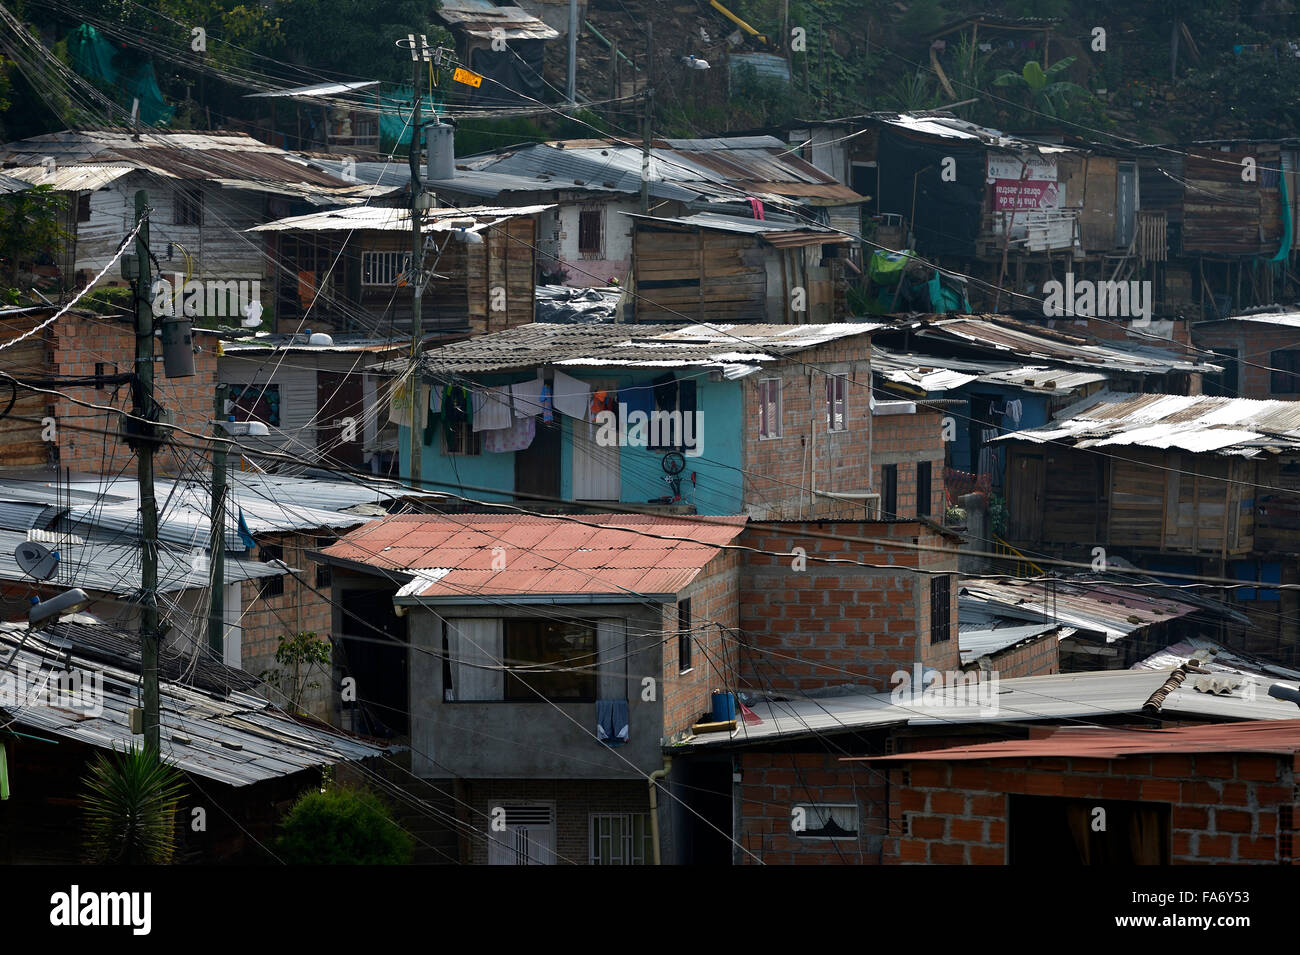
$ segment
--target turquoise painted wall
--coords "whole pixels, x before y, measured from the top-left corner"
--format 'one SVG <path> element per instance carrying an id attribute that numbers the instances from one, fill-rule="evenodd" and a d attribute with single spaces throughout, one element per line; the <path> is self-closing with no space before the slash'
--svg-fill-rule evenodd
<path id="1" fill-rule="evenodd" d="M 687 456 L 682 485 L 683 501 L 694 504 L 700 514 L 718 515 L 739 513 L 743 500 L 743 484 L 740 470 L 742 439 L 742 386 L 740 381 L 709 381 L 706 374 L 693 377 L 697 384 L 698 456 Z M 475 487 L 513 491 L 515 478 L 514 453 L 486 453 L 471 456 L 443 454 L 441 441 L 435 436 L 432 444 L 423 447 L 422 478 L 444 483 L 430 486 L 431 490 L 455 491 L 455 485 L 466 485 L 465 496 L 488 501 L 510 500 L 508 493 L 480 491 Z M 642 504 L 671 492 L 661 466 L 662 454 L 647 448 L 625 446 L 617 448 L 621 486 L 620 504 Z M 561 497 L 573 500 L 573 429 L 592 426 L 561 415 Z M 661 368 L 634 373 L 595 370 L 576 372 L 566 369 L 565 373 L 585 381 L 615 382 L 618 388 L 645 386 L 664 372 Z M 400 428 L 399 440 L 402 473 L 409 473 L 409 429 Z M 498 385 L 530 377 L 527 373 L 477 378 L 485 385 Z M 693 471 L 696 479 L 693 487 L 690 478 Z"/>

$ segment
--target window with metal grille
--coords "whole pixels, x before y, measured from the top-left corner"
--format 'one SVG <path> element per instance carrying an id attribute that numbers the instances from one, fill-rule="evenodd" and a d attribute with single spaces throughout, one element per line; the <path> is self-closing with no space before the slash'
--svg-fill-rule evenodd
<path id="1" fill-rule="evenodd" d="M 1293 805 L 1283 805 L 1278 808 L 1277 832 L 1278 842 L 1278 862 L 1286 864 L 1292 864 L 1294 860 L 1295 813 Z"/>
<path id="2" fill-rule="evenodd" d="M 203 226 L 203 196 L 201 190 L 190 187 L 183 187 L 177 189 L 174 195 L 173 206 L 173 225 L 180 226 Z"/>
<path id="3" fill-rule="evenodd" d="M 590 863 L 594 865 L 644 865 L 653 856 L 649 813 L 591 813 L 590 818 Z"/>
<path id="4" fill-rule="evenodd" d="M 326 563 L 320 563 L 316 564 L 315 583 L 316 588 L 322 588 L 330 586 L 332 582 L 332 568 L 330 564 Z M 316 543 L 318 549 L 323 549 L 328 547 L 335 543 L 336 538 L 332 537 L 318 537 Z"/>
<path id="5" fill-rule="evenodd" d="M 599 255 L 603 254 L 603 209 L 579 210 L 579 254 Z"/>
<path id="6" fill-rule="evenodd" d="M 88 222 L 91 217 L 91 192 L 78 193 L 77 208 L 77 222 Z"/>
<path id="7" fill-rule="evenodd" d="M 782 437 L 782 420 L 781 379 L 763 379 L 758 382 L 759 402 L 759 439 L 770 439 Z"/>
<path id="8" fill-rule="evenodd" d="M 916 481 L 917 504 L 916 511 L 918 517 L 931 515 L 931 462 L 927 461 L 917 462 Z"/>
<path id="9" fill-rule="evenodd" d="M 693 646 L 691 598 L 687 598 L 678 602 L 678 652 L 679 672 L 685 672 L 693 668 L 692 656 Z"/>
<path id="10" fill-rule="evenodd" d="M 897 496 L 898 476 L 896 464 L 882 465 L 881 518 L 887 520 L 893 520 L 897 515 Z"/>
<path id="11" fill-rule="evenodd" d="M 791 818 L 802 819 L 802 826 L 795 829 L 796 836 L 801 839 L 820 840 L 856 839 L 859 833 L 858 808 L 856 804 L 797 804 Z"/>
<path id="12" fill-rule="evenodd" d="M 826 416 L 826 431 L 841 431 L 846 430 L 846 397 L 847 379 L 843 376 L 828 376 L 826 382 L 827 399 Z"/>
<path id="13" fill-rule="evenodd" d="M 946 642 L 951 637 L 951 575 L 936 575 L 931 578 L 930 591 L 930 643 Z"/>
<path id="14" fill-rule="evenodd" d="M 365 286 L 390 286 L 396 284 L 397 280 L 409 270 L 410 257 L 408 253 L 397 251 L 362 251 L 361 283 Z"/>
<path id="15" fill-rule="evenodd" d="M 443 435 L 445 453 L 451 455 L 481 455 L 481 432 L 473 432 L 470 423 L 456 421 L 448 425 L 449 431 L 444 430 Z"/>
<path id="16" fill-rule="evenodd" d="M 1270 391 L 1275 394 L 1291 394 L 1300 393 L 1300 349 L 1272 350 L 1268 361 L 1274 370 L 1271 372 Z"/>
<path id="17" fill-rule="evenodd" d="M 260 591 L 259 596 L 266 598 L 284 595 L 284 578 L 282 573 L 274 576 L 261 578 Z M 269 563 L 274 560 L 283 560 L 283 549 L 282 545 L 262 544 L 259 549 L 259 561 Z"/>

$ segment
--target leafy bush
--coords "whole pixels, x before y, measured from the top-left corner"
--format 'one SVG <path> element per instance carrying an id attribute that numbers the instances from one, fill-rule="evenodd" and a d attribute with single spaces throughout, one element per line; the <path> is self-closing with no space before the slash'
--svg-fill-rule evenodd
<path id="1" fill-rule="evenodd" d="M 111 864 L 164 864 L 169 862 L 174 851 L 175 819 L 184 780 L 177 770 L 160 761 L 151 749 L 133 748 L 121 753 L 97 753 L 84 782 L 88 790 L 83 799 L 87 815 L 86 848 L 89 862 Z"/>
<path id="2" fill-rule="evenodd" d="M 332 864 L 381 865 L 407 864 L 412 860 L 414 839 L 395 823 L 387 808 L 374 793 L 344 786 L 305 793 L 285 817 L 282 834 L 277 841 L 277 855 L 288 864 Z"/>

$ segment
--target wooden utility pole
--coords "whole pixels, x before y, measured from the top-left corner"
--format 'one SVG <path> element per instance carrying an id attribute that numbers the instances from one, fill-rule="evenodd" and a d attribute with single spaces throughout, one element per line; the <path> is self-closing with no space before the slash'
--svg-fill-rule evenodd
<path id="1" fill-rule="evenodd" d="M 228 441 L 225 423 L 227 419 L 226 403 L 228 388 L 227 384 L 217 384 L 214 406 L 214 434 L 209 553 L 210 569 L 210 593 L 208 639 L 209 647 L 220 660 L 224 660 L 224 564 L 225 542 L 225 501 L 227 490 L 227 459 Z"/>
<path id="2" fill-rule="evenodd" d="M 147 191 L 139 190 L 135 196 L 135 213 L 139 228 L 135 241 L 136 352 L 131 433 L 135 435 L 141 519 L 141 602 L 140 623 L 145 747 L 156 755 L 160 752 L 159 634 L 157 553 L 158 521 L 154 489 L 154 453 L 156 445 L 156 411 L 153 395 L 154 363 L 154 320 L 152 305 L 149 248 L 149 212 Z"/>
<path id="3" fill-rule="evenodd" d="M 647 62 L 648 71 L 644 105 L 645 110 L 640 203 L 641 214 L 646 214 L 650 211 L 649 188 L 651 159 L 652 127 L 654 104 L 654 45 L 653 20 L 647 20 L 647 43 L 648 47 Z"/>
<path id="4" fill-rule="evenodd" d="M 412 234 L 411 259 L 409 277 L 413 290 L 411 336 L 412 377 L 409 389 L 410 401 L 410 459 L 408 471 L 412 488 L 420 490 L 422 474 L 422 436 L 419 424 L 422 416 L 421 393 L 421 374 L 418 365 L 422 335 L 423 254 L 421 228 L 421 207 L 420 144 L 423 133 L 421 121 L 421 70 L 425 50 L 412 48 L 414 58 L 413 103 L 409 156 L 410 180 L 410 203 Z"/>

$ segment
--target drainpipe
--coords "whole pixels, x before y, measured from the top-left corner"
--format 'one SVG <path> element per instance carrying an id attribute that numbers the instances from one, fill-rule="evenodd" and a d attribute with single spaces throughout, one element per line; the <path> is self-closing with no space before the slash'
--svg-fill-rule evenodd
<path id="1" fill-rule="evenodd" d="M 655 771 L 648 775 L 650 819 L 653 849 L 653 864 L 657 866 L 661 865 L 661 855 L 660 832 L 657 809 L 657 781 L 664 778 L 670 773 L 672 756 L 665 756 L 663 769 Z"/>
<path id="2" fill-rule="evenodd" d="M 814 394 L 813 376 L 810 372 L 809 376 L 809 389 L 811 416 L 810 425 L 811 436 L 810 501 L 810 518 L 816 518 L 818 492 L 817 488 L 816 427 L 816 403 Z"/>

